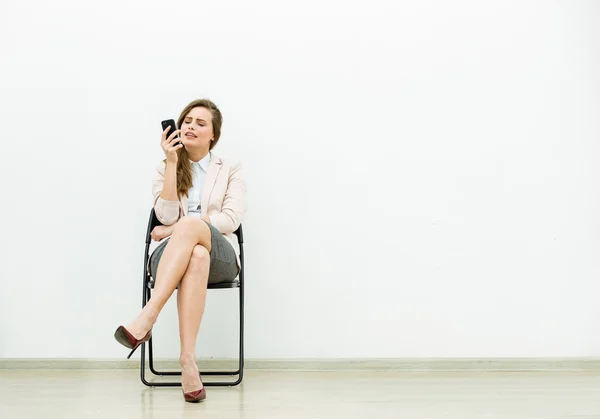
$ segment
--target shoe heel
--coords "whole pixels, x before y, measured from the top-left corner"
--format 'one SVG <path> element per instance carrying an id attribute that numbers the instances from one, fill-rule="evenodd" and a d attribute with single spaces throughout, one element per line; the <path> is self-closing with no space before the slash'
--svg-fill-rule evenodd
<path id="1" fill-rule="evenodd" d="M 127 357 L 127 359 L 131 359 L 130 358 L 138 348 L 141 345 L 137 345 L 139 346 L 134 347 Z"/>
<path id="2" fill-rule="evenodd" d="M 151 340 L 152 334 L 152 329 L 140 340 L 137 339 L 122 326 L 119 326 L 115 332 L 114 336 L 117 341 L 126 347 L 131 349 L 131 351 L 127 357 L 128 360 L 140 345 Z"/>

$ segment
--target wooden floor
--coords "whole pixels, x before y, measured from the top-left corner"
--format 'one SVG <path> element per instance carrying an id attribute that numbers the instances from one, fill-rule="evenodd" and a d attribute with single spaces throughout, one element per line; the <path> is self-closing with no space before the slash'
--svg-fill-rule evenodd
<path id="1" fill-rule="evenodd" d="M 366 419 L 399 418 L 415 419 L 424 418 L 466 419 L 473 418 L 499 418 L 503 419 L 600 418 L 600 372 L 493 372 L 434 372 L 430 373 L 386 372 L 294 372 L 248 370 L 241 386 L 230 388 L 207 387 L 207 401 L 199 404 L 184 403 L 180 388 L 149 388 L 142 385 L 136 370 L 101 370 L 89 371 L 67 370 L 0 370 L 0 419 L 54 418 L 151 419 L 170 418 L 233 418 L 256 419 L 277 418 L 286 419 L 303 418 Z"/>

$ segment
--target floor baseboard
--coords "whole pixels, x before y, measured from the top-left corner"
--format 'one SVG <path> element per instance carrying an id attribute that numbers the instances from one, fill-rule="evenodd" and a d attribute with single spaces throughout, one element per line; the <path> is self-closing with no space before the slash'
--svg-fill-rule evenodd
<path id="1" fill-rule="evenodd" d="M 425 358 L 412 359 L 400 358 L 398 359 L 246 359 L 244 367 L 247 370 L 315 371 L 405 371 L 409 372 L 420 371 L 426 372 L 445 371 L 600 371 L 600 359 L 596 358 Z M 139 369 L 139 360 L 90 359 L 34 359 L 0 358 L 0 369 L 61 369 L 94 370 Z M 199 359 L 198 364 L 202 370 L 228 370 L 237 369 L 237 361 L 233 359 Z M 175 359 L 155 359 L 155 368 L 159 370 L 179 370 L 179 362 Z"/>

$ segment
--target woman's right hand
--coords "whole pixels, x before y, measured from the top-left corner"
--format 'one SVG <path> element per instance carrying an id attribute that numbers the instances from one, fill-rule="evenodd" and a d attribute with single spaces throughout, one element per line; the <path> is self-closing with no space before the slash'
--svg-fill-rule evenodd
<path id="1" fill-rule="evenodd" d="M 176 163 L 178 160 L 177 150 L 178 150 L 184 146 L 180 141 L 181 139 L 174 138 L 182 131 L 176 130 L 167 137 L 168 132 L 170 129 L 170 127 L 166 127 L 162 134 L 161 141 L 161 146 L 164 152 L 168 162 Z"/>
<path id="2" fill-rule="evenodd" d="M 166 226 L 162 225 L 159 225 L 154 228 L 151 233 L 151 239 L 158 242 L 164 238 L 169 236 L 173 233 L 175 225 Z"/>

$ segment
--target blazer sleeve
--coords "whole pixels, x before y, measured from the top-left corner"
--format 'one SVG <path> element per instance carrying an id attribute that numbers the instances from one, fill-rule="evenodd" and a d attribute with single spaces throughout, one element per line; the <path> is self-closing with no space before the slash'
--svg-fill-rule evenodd
<path id="1" fill-rule="evenodd" d="M 153 180 L 152 191 L 154 199 L 154 208 L 156 216 L 161 223 L 165 225 L 172 225 L 179 219 L 179 201 L 168 201 L 160 197 L 164 183 L 164 175 L 166 166 L 164 161 L 161 161 L 157 166 Z"/>
<path id="2" fill-rule="evenodd" d="M 244 217 L 246 210 L 246 193 L 247 189 L 243 168 L 239 161 L 231 165 L 227 189 L 223 201 L 221 212 L 215 215 L 209 217 L 212 225 L 223 234 L 232 234 L 240 225 Z"/>

